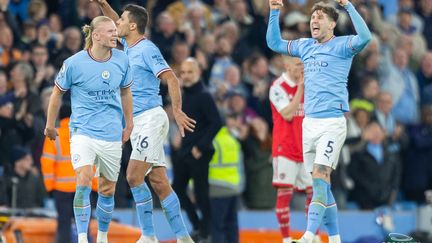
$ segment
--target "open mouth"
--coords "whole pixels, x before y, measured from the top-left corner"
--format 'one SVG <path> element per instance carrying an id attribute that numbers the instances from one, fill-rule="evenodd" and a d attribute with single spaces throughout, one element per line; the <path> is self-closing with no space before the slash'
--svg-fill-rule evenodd
<path id="1" fill-rule="evenodd" d="M 312 33 L 314 34 L 318 34 L 320 29 L 319 27 L 312 27 Z"/>

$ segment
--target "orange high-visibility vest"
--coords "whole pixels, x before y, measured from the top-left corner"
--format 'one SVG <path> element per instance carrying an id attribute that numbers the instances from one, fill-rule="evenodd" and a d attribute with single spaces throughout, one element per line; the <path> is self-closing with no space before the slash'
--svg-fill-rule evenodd
<path id="1" fill-rule="evenodd" d="M 60 126 L 57 130 L 59 135 L 55 141 L 53 141 L 46 137 L 43 146 L 43 153 L 41 157 L 41 166 L 44 179 L 44 183 L 47 191 L 50 192 L 53 190 L 64 192 L 75 192 L 76 186 L 76 176 L 71 162 L 70 153 L 70 134 L 68 125 L 70 118 L 65 118 L 60 121 Z M 97 192 L 97 178 L 94 176 L 92 183 L 92 189 Z"/>

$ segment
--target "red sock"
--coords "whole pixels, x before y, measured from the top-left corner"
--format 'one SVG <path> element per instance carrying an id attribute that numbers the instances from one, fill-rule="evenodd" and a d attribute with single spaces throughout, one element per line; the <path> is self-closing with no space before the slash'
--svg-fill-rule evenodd
<path id="1" fill-rule="evenodd" d="M 284 188 L 279 188 L 277 192 L 276 211 L 276 215 L 278 220 L 281 233 L 284 239 L 289 237 L 289 231 L 290 209 L 289 207 L 293 192 L 293 191 L 292 187 L 286 187 Z"/>

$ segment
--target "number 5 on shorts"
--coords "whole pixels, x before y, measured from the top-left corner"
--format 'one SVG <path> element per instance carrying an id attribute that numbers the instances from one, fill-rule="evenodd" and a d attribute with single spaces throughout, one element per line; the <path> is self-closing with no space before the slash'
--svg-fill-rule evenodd
<path id="1" fill-rule="evenodd" d="M 332 140 L 328 141 L 328 143 L 324 154 L 329 160 L 330 158 L 330 156 L 333 151 L 333 147 L 334 141 L 330 141 Z"/>

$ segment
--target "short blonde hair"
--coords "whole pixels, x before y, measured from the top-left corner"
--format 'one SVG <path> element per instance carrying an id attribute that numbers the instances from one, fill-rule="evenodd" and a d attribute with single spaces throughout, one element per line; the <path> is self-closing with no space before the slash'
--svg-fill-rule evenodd
<path id="1" fill-rule="evenodd" d="M 91 21 L 90 25 L 84 25 L 82 28 L 85 38 L 85 43 L 84 50 L 87 50 L 92 47 L 93 43 L 92 36 L 93 32 L 97 26 L 101 23 L 106 22 L 113 22 L 113 20 L 108 17 L 104 16 L 97 16 Z"/>

